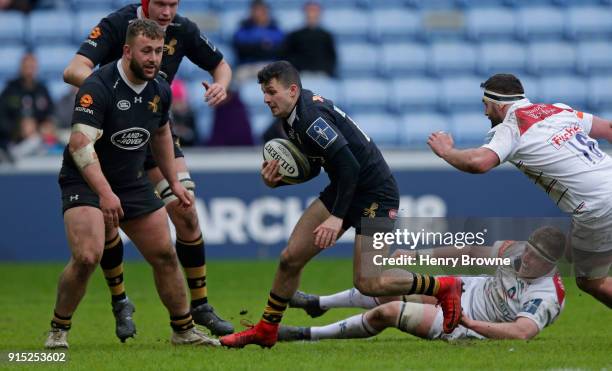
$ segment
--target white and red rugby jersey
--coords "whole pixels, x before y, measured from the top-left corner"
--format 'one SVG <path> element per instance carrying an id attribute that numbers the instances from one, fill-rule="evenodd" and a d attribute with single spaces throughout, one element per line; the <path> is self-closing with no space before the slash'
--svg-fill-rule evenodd
<path id="1" fill-rule="evenodd" d="M 502 162 L 509 161 L 545 190 L 551 199 L 564 211 L 572 214 L 579 219 L 592 219 L 603 215 L 612 208 L 612 161 L 606 153 L 599 149 L 597 141 L 589 136 L 593 119 L 591 114 L 576 111 L 564 104 L 535 104 L 526 99 L 522 99 L 513 104 L 508 111 L 503 122 L 491 129 L 488 133 L 485 147 L 494 151 Z"/>

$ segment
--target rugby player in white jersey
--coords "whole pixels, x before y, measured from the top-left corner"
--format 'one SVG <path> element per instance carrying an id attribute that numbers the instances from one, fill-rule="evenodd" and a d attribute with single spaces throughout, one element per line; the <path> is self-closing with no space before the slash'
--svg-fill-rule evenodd
<path id="1" fill-rule="evenodd" d="M 290 302 L 290 306 L 303 308 L 314 318 L 333 307 L 359 307 L 371 310 L 326 326 L 310 327 L 281 326 L 278 340 L 285 341 L 359 338 L 375 336 L 386 328 L 392 327 L 421 338 L 454 340 L 466 338 L 517 339 L 531 339 L 558 317 L 564 306 L 565 291 L 555 263 L 564 252 L 565 236 L 561 231 L 552 227 L 542 227 L 532 233 L 528 241 L 498 241 L 492 246 L 467 247 L 463 249 L 453 247 L 422 250 L 397 250 L 393 256 L 422 254 L 438 257 L 455 257 L 465 253 L 475 257 L 501 257 L 510 259 L 510 265 L 497 267 L 494 275 L 461 277 L 465 290 L 461 300 L 463 310 L 461 325 L 448 335 L 442 331 L 442 310 L 424 296 L 417 295 L 373 298 L 362 294 L 355 288 L 327 296 L 317 296 L 298 292 Z"/>
<path id="2" fill-rule="evenodd" d="M 483 99 L 485 114 L 493 125 L 487 136 L 486 144 L 479 148 L 456 150 L 451 136 L 443 132 L 432 133 L 427 143 L 437 155 L 459 170 L 472 173 L 484 173 L 506 161 L 513 164 L 537 184 L 541 186 L 560 209 L 572 215 L 572 230 L 568 241 L 574 265 L 577 286 L 612 309 L 612 277 L 608 276 L 612 260 L 612 159 L 598 147 L 597 138 L 612 141 L 612 122 L 593 115 L 575 110 L 564 104 L 551 104 L 533 103 L 525 96 L 522 84 L 513 74 L 495 74 L 480 86 L 485 89 Z"/>

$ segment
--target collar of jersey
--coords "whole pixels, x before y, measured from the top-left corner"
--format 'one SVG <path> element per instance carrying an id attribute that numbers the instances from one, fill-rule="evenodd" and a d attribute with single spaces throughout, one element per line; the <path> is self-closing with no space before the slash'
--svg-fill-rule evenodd
<path id="1" fill-rule="evenodd" d="M 129 81 L 122 66 L 122 59 L 117 60 L 117 68 L 122 79 L 135 93 L 139 94 L 143 93 L 142 92 L 145 88 L 148 82 L 145 82 L 141 84 L 135 84 Z"/>
<path id="2" fill-rule="evenodd" d="M 520 108 L 531 104 L 530 100 L 527 98 L 525 98 L 517 101 L 511 105 L 506 114 L 504 121 L 516 110 Z"/>
<path id="3" fill-rule="evenodd" d="M 297 117 L 297 103 L 296 105 L 292 111 L 290 115 L 287 119 L 287 123 L 292 127 L 295 120 Z"/>

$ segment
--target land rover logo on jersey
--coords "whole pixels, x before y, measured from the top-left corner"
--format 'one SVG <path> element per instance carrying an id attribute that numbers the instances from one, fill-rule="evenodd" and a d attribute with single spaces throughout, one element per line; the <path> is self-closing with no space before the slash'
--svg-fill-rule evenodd
<path id="1" fill-rule="evenodd" d="M 111 142 L 116 146 L 122 149 L 129 150 L 135 150 L 145 145 L 148 141 L 150 137 L 149 131 L 139 127 L 133 127 L 117 132 L 111 136 Z"/>
<path id="2" fill-rule="evenodd" d="M 122 111 L 129 110 L 131 106 L 130 102 L 126 100 L 120 100 L 117 104 L 117 108 Z"/>

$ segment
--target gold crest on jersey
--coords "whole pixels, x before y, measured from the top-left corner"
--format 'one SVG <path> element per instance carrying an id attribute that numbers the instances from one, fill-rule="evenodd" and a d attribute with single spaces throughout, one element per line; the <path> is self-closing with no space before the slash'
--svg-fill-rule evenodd
<path id="1" fill-rule="evenodd" d="M 177 40 L 173 38 L 168 42 L 169 43 L 164 45 L 164 53 L 171 56 L 175 54 L 176 48 Z"/>
<path id="2" fill-rule="evenodd" d="M 376 211 L 379 207 L 378 203 L 374 202 L 373 202 L 369 208 L 365 208 L 363 214 L 365 216 L 369 218 L 375 218 L 376 216 Z"/>
<path id="3" fill-rule="evenodd" d="M 160 99 L 161 98 L 157 95 L 155 95 L 153 99 L 153 100 L 148 102 L 148 109 L 152 111 L 154 113 L 158 112 L 158 106 Z"/>

